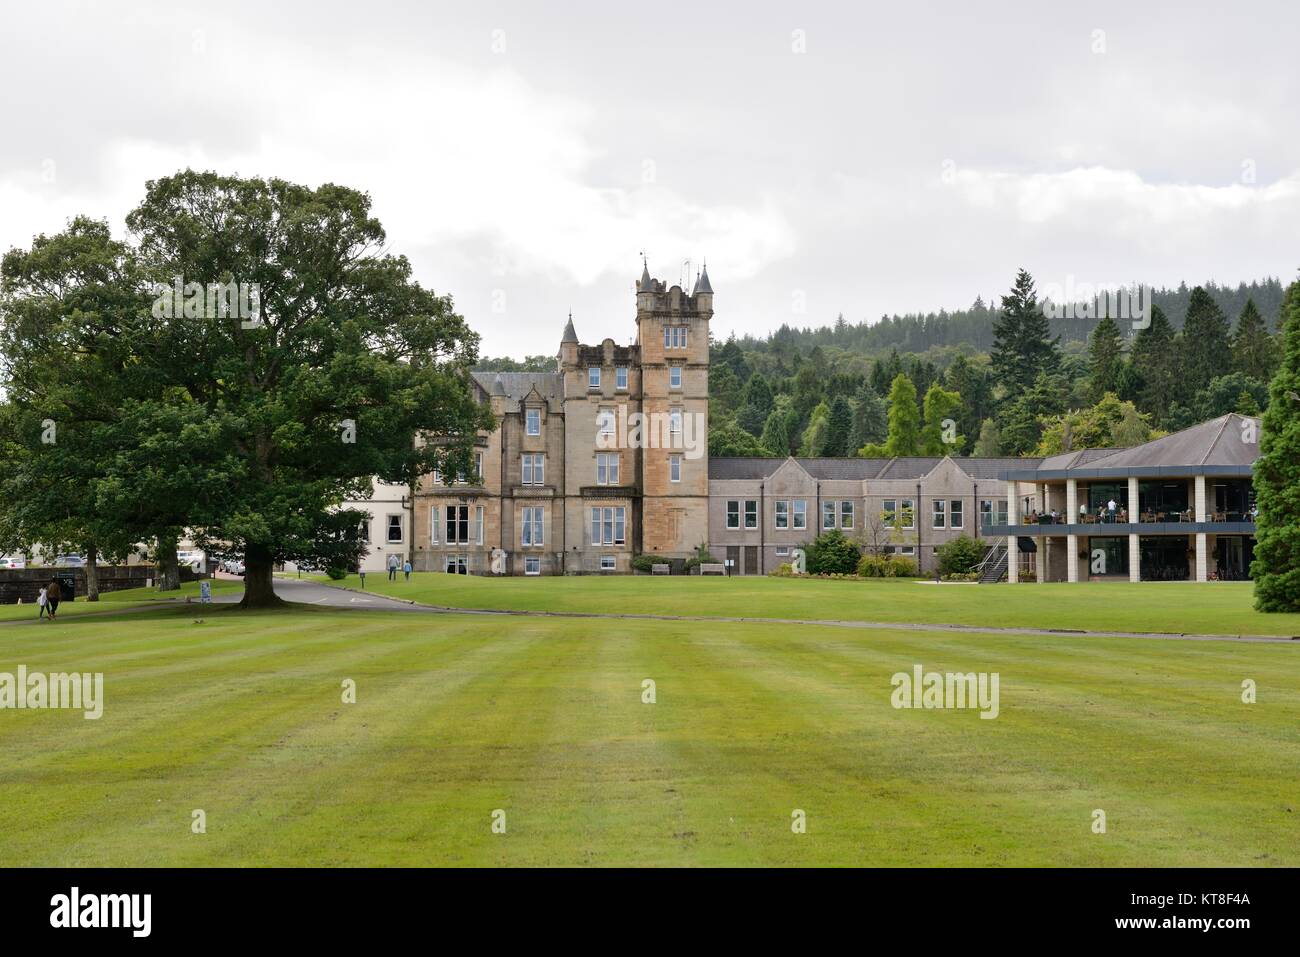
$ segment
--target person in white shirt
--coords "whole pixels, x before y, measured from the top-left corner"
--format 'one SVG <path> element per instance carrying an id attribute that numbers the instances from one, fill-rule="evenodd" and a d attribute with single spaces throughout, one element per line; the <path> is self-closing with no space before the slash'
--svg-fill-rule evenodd
<path id="1" fill-rule="evenodd" d="M 1109 517 L 1109 521 L 1114 524 L 1115 521 L 1115 516 L 1117 505 L 1114 499 L 1110 499 L 1107 506 Z"/>
<path id="2" fill-rule="evenodd" d="M 47 608 L 47 587 L 42 587 L 39 591 L 37 602 L 39 607 L 38 620 L 45 619 Z"/>

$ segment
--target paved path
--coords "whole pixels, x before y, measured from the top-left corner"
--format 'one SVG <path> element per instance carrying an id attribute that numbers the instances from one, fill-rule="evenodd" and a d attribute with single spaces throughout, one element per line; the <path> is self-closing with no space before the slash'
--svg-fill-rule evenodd
<path id="1" fill-rule="evenodd" d="M 422 604 L 312 581 L 278 577 L 274 584 L 278 595 L 289 602 L 365 611 L 381 611 L 413 613 L 591 619 L 635 620 L 799 625 L 874 630 L 902 630 L 944 633 L 1037 635 L 1042 636 L 1110 637 L 1210 641 L 1235 641 L 1257 643 L 1300 643 L 1300 639 L 1283 636 L 1168 633 L 1001 627 L 945 624 L 816 619 L 579 612 L 559 612 L 493 609 L 471 609 Z M 181 601 L 109 610 L 76 616 L 68 620 L 105 615 L 122 614 L 162 608 L 186 607 Z M 212 598 L 215 604 L 235 604 L 242 598 L 239 593 L 219 593 Z M 25 619 L 0 624 L 38 624 L 35 620 Z"/>

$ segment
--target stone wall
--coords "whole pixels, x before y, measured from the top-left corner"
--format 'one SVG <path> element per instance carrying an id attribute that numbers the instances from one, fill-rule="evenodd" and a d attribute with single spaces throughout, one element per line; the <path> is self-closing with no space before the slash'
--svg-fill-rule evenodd
<path id="1" fill-rule="evenodd" d="M 15 604 L 21 598 L 24 603 L 34 603 L 38 596 L 40 588 L 47 584 L 54 575 L 73 574 L 78 599 L 86 595 L 85 568 L 59 568 L 41 567 L 24 569 L 0 569 L 0 604 Z M 146 586 L 148 580 L 156 578 L 155 566 L 142 564 L 130 566 L 102 566 L 98 568 L 99 587 L 101 593 Z M 189 566 L 181 568 L 180 578 L 183 583 L 201 578 Z"/>

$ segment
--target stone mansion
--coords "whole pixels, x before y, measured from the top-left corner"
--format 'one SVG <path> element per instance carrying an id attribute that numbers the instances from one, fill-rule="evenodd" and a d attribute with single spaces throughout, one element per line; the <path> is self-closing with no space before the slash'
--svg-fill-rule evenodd
<path id="1" fill-rule="evenodd" d="M 416 569 L 523 575 L 629 572 L 633 554 L 653 554 L 668 561 L 688 559 L 707 534 L 709 482 L 707 448 L 709 336 L 713 294 L 706 268 L 690 293 L 650 277 L 647 266 L 636 286 L 636 337 L 633 345 L 621 346 L 609 337 L 597 345 L 580 344 L 571 317 L 564 330 L 554 373 L 473 373 L 473 387 L 495 414 L 499 428 L 479 437 L 475 458 L 477 479 L 463 483 L 436 473 L 425 478 L 415 495 L 413 564 Z"/>
<path id="2" fill-rule="evenodd" d="M 633 557 L 644 553 L 679 569 L 701 543 L 734 574 L 764 574 L 791 560 L 791 550 L 836 527 L 869 549 L 912 557 L 923 574 L 935 568 L 935 547 L 965 533 L 988 543 L 987 580 L 1056 580 L 1244 577 L 1253 546 L 1253 495 L 1249 478 L 1257 447 L 1231 440 L 1242 423 L 1217 421 L 1129 450 L 1092 450 L 1048 458 L 905 457 L 891 458 L 713 458 L 708 457 L 709 332 L 714 296 L 706 267 L 689 292 L 651 277 L 647 266 L 636 286 L 635 343 L 623 347 L 608 337 L 597 345 L 580 344 L 571 316 L 563 331 L 555 371 L 536 373 L 474 372 L 472 388 L 494 413 L 499 427 L 477 437 L 474 476 L 425 475 L 414 491 L 377 482 L 369 508 L 369 551 L 362 568 L 380 572 L 392 554 L 421 571 L 521 575 L 629 573 Z"/>

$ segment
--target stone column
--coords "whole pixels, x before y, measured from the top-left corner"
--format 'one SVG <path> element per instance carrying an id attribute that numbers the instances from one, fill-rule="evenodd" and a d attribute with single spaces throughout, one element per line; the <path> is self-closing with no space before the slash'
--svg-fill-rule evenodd
<path id="1" fill-rule="evenodd" d="M 1070 534 L 1066 536 L 1067 557 L 1067 581 L 1071 583 L 1077 583 L 1079 579 L 1078 558 L 1078 536 Z M 1066 482 L 1066 525 L 1072 525 L 1078 523 L 1078 498 L 1077 479 L 1069 478 Z"/>
<path id="2" fill-rule="evenodd" d="M 1075 535 L 1068 535 L 1066 538 L 1068 553 L 1067 554 L 1067 581 L 1071 583 L 1077 583 L 1079 580 L 1079 566 L 1078 545 L 1079 537 Z"/>
<path id="3" fill-rule="evenodd" d="M 1140 582 L 1140 536 L 1137 534 L 1129 534 L 1129 573 L 1131 582 Z"/>
<path id="4" fill-rule="evenodd" d="M 1128 515 L 1131 522 L 1136 522 L 1140 519 L 1139 502 L 1139 486 L 1137 477 L 1129 477 L 1128 482 Z"/>
<path id="5" fill-rule="evenodd" d="M 1207 522 L 1206 497 L 1206 479 L 1204 475 L 1196 475 L 1194 482 L 1194 520 L 1199 523 Z"/>
<path id="6" fill-rule="evenodd" d="M 1077 480 L 1072 478 L 1067 480 L 1066 485 L 1066 520 L 1068 524 L 1078 524 Z"/>
<path id="7" fill-rule="evenodd" d="M 1018 583 L 1018 576 L 1019 556 L 1017 535 L 1007 535 L 1008 583 Z M 1018 497 L 1017 483 L 1013 480 L 1007 482 L 1007 520 L 1010 527 L 1019 524 Z"/>
<path id="8" fill-rule="evenodd" d="M 1207 556 L 1207 534 L 1199 531 L 1194 537 L 1196 554 L 1195 559 L 1195 581 L 1200 582 L 1208 581 Z"/>
<path id="9" fill-rule="evenodd" d="M 1046 536 L 1036 536 L 1037 551 L 1036 554 L 1037 558 L 1036 563 L 1036 581 L 1042 583 L 1046 581 L 1048 568 L 1047 555 L 1047 548 L 1049 540 Z"/>

